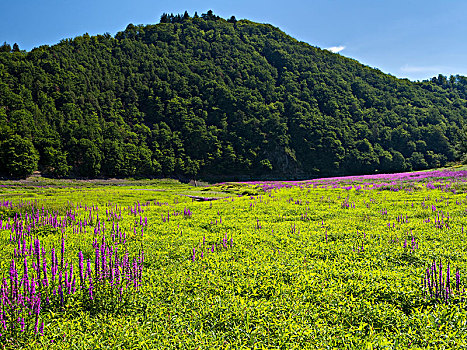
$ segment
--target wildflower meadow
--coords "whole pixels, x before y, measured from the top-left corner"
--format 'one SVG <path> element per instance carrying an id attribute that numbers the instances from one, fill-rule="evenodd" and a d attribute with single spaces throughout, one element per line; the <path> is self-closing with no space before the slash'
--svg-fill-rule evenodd
<path id="1" fill-rule="evenodd" d="M 168 180 L 114 181 L 69 181 L 63 180 L 5 181 L 0 184 L 1 287 L 0 342 L 4 348 L 93 349 L 150 349 L 161 348 L 276 349 L 394 349 L 398 348 L 441 349 L 466 347 L 467 313 L 466 289 L 467 172 L 446 170 L 425 172 L 318 179 L 305 181 L 282 181 L 223 183 L 202 187 L 195 187 Z"/>

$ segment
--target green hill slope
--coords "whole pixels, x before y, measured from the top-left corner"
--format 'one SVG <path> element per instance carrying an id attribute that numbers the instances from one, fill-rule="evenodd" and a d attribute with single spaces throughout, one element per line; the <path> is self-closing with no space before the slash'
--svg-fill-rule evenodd
<path id="1" fill-rule="evenodd" d="M 158 25 L 137 26 L 131 25 L 115 35 L 82 36 L 63 40 L 55 46 L 43 46 L 23 53 L 6 45 L 0 48 L 0 172 L 9 176 L 24 176 L 37 169 L 54 176 L 174 176 L 218 179 L 274 177 L 290 178 L 380 172 L 391 172 L 440 166 L 455 159 L 454 147 L 467 114 L 466 99 L 467 83 L 464 77 L 439 77 L 428 82 L 417 83 L 399 79 L 363 65 L 356 61 L 297 41 L 273 26 L 232 18 L 227 21 L 209 13 L 198 17 L 164 15 Z"/>

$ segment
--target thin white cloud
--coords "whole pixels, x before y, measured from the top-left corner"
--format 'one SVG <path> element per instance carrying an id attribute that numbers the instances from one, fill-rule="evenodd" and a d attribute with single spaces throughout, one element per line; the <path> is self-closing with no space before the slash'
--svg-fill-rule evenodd
<path id="1" fill-rule="evenodd" d="M 327 48 L 325 49 L 334 53 L 337 53 L 345 49 L 347 47 L 340 45 L 342 46 L 335 46 Z"/>

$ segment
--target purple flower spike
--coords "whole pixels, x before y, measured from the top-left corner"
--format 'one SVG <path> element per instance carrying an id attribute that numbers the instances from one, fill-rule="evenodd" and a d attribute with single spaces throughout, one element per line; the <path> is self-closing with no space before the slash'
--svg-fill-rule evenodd
<path id="1" fill-rule="evenodd" d="M 87 266 L 86 273 L 84 277 L 84 280 L 86 280 L 86 275 L 87 277 L 91 282 L 92 275 L 91 264 L 91 263 L 90 259 L 88 259 L 87 262 Z"/>
<path id="2" fill-rule="evenodd" d="M 83 256 L 82 251 L 79 251 L 78 256 L 79 260 L 79 264 L 80 282 L 80 286 L 83 287 L 84 283 L 84 273 Z"/>
<path id="3" fill-rule="evenodd" d="M 65 247 L 65 236 L 62 236 L 61 253 L 61 268 L 63 268 L 64 263 Z"/>
<path id="4" fill-rule="evenodd" d="M 38 326 L 39 320 L 37 317 L 36 320 L 34 329 L 34 333 L 37 334 L 38 332 Z"/>
<path id="5" fill-rule="evenodd" d="M 94 300 L 93 295 L 93 287 L 92 283 L 90 283 L 89 288 L 89 296 L 90 300 Z"/>
<path id="6" fill-rule="evenodd" d="M 23 267 L 24 267 L 23 282 L 25 292 L 29 290 L 29 283 L 28 268 L 27 259 L 25 256 Z"/>
<path id="7" fill-rule="evenodd" d="M 34 242 L 34 256 L 35 254 L 38 258 L 40 255 L 40 243 L 39 239 L 36 238 Z"/>

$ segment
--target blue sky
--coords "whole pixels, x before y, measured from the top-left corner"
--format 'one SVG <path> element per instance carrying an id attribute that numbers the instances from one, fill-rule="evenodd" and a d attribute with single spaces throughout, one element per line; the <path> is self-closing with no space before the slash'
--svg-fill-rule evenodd
<path id="1" fill-rule="evenodd" d="M 138 24 L 158 23 L 162 13 L 183 13 L 186 9 L 191 15 L 196 11 L 200 14 L 212 9 L 215 14 L 225 18 L 235 15 L 239 19 L 245 18 L 262 23 L 271 23 L 297 39 L 322 48 L 332 48 L 344 56 L 351 57 L 365 64 L 396 76 L 413 80 L 423 80 L 441 74 L 447 75 L 456 74 L 467 75 L 467 1 L 453 0 L 364 0 L 360 1 L 342 0 L 289 0 L 285 1 L 247 0 L 226 1 L 188 0 L 136 0 L 130 1 L 112 0 L 72 0 L 1 0 L 0 5 L 0 42 L 18 43 L 21 49 L 29 50 L 44 44 L 52 45 L 64 38 L 70 38 L 87 33 L 93 35 L 108 32 L 112 34 L 124 29 L 129 23 Z"/>

